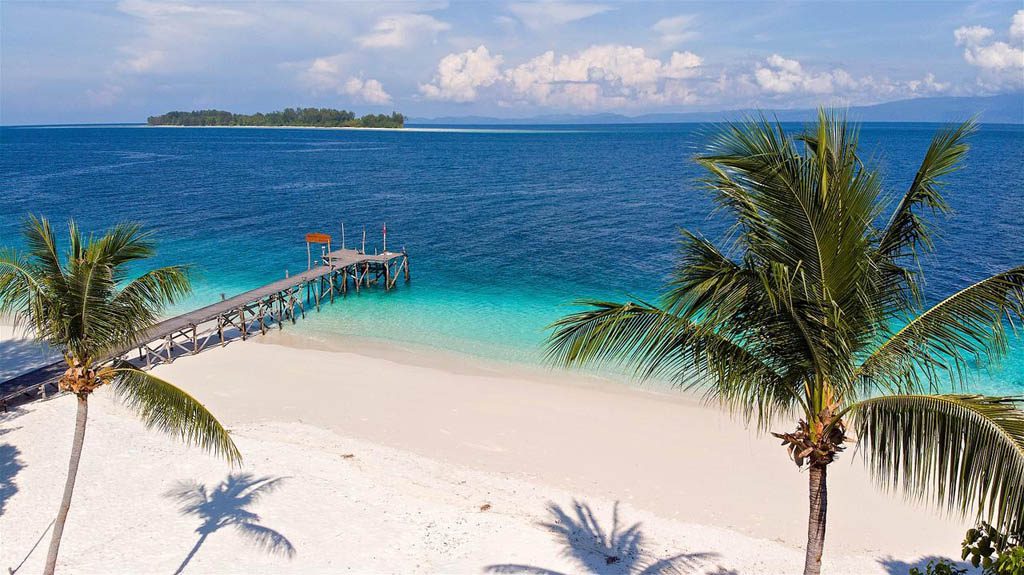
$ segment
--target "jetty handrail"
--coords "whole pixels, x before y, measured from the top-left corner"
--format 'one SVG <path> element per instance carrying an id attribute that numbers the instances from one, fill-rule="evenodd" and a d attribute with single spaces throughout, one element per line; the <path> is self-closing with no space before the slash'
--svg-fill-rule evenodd
<path id="1" fill-rule="evenodd" d="M 243 341 L 252 333 L 266 333 L 268 325 L 276 324 L 280 330 L 286 320 L 296 323 L 296 310 L 304 318 L 307 305 L 315 305 L 317 311 L 325 301 L 333 302 L 336 295 L 348 295 L 350 282 L 356 291 L 383 282 L 386 291 L 392 289 L 403 274 L 406 282 L 410 279 L 408 257 L 406 251 L 367 255 L 353 249 L 340 249 L 326 254 L 318 266 L 220 301 L 161 321 L 146 330 L 132 345 L 116 350 L 103 359 L 102 363 L 126 357 L 137 349 L 140 355 L 135 361 L 144 369 L 174 361 L 177 351 L 191 355 L 208 347 L 214 336 L 222 346 L 227 342 L 226 330 L 236 329 Z M 9 403 L 31 393 L 46 395 L 46 386 L 55 383 L 64 372 L 65 364 L 61 361 L 32 370 L 0 383 L 0 392 L 9 387 L 15 388 L 0 395 L 0 408 L 6 410 Z M 22 386 L 16 382 L 23 379 L 28 380 Z"/>

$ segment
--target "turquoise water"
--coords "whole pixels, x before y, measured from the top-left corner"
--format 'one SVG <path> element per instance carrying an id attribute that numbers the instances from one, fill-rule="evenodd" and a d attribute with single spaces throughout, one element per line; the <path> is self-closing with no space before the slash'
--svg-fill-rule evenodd
<path id="1" fill-rule="evenodd" d="M 679 225 L 716 237 L 724 230 L 696 179 L 701 175 L 691 160 L 709 129 L 698 125 L 633 125 L 393 132 L 283 129 L 161 129 L 131 126 L 0 128 L 0 245 L 17 243 L 19 223 L 29 210 L 61 222 L 73 214 L 85 228 L 99 230 L 121 220 L 137 220 L 157 230 L 161 246 L 158 264 L 192 262 L 198 273 L 195 295 L 183 308 L 211 302 L 306 267 L 303 233 L 322 230 L 338 237 L 344 220 L 350 248 L 366 225 L 369 251 L 380 246 L 380 224 L 387 221 L 390 248 L 408 247 L 414 281 L 388 296 L 372 290 L 333 306 L 301 325 L 306 333 L 366 337 L 417 344 L 503 360 L 536 362 L 547 324 L 566 311 L 568 302 L 581 295 L 614 298 L 654 296 L 671 268 Z M 981 277 L 1024 261 L 1021 237 L 1024 226 L 1024 127 L 987 125 L 976 135 L 967 168 L 949 178 L 948 198 L 959 215 L 945 226 L 936 256 L 926 262 L 929 297 L 940 297 Z M 868 124 L 862 131 L 862 143 L 883 169 L 889 189 L 899 191 L 907 186 L 936 126 L 923 124 Z M 1019 344 L 1000 372 L 981 375 L 983 389 L 1024 393 L 1024 345 Z"/>

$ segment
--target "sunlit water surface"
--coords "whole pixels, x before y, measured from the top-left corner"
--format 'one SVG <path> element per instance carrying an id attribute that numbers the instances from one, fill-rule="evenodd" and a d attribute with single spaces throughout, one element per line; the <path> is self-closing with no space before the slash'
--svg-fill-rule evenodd
<path id="1" fill-rule="evenodd" d="M 692 160 L 711 128 L 697 125 L 644 125 L 385 131 L 274 129 L 164 129 L 131 126 L 0 128 L 0 245 L 17 244 L 20 221 L 31 211 L 61 222 L 74 215 L 87 229 L 99 230 L 122 220 L 139 221 L 156 230 L 161 245 L 157 264 L 192 263 L 198 272 L 194 297 L 179 308 L 209 303 L 306 267 L 303 233 L 326 231 L 339 240 L 343 221 L 349 247 L 359 242 L 365 225 L 369 251 L 380 247 L 380 227 L 387 221 L 390 247 L 410 250 L 413 282 L 388 295 L 370 290 L 314 315 L 301 329 L 320 338 L 356 336 L 457 351 L 489 359 L 538 363 L 546 328 L 576 296 L 653 298 L 671 269 L 680 226 L 718 238 L 726 226 L 697 180 L 702 175 Z M 1024 228 L 1024 129 L 1019 126 L 984 126 L 976 136 L 966 168 L 948 179 L 947 197 L 958 215 L 944 226 L 936 255 L 926 262 L 928 296 L 934 300 L 983 276 L 1024 262 L 1021 238 Z M 905 190 L 937 126 L 922 124 L 869 124 L 862 129 L 862 145 L 884 172 L 887 190 Z M 979 374 L 978 390 L 1024 393 L 1024 345 L 1018 344 L 1000 371 Z"/>

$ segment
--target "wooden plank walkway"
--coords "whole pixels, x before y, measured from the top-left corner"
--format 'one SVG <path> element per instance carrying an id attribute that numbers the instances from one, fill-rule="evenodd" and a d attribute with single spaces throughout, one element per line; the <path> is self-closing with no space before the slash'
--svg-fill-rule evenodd
<path id="1" fill-rule="evenodd" d="M 322 304 L 348 294 L 350 287 L 357 290 L 382 283 L 387 290 L 393 289 L 400 276 L 409 281 L 408 255 L 405 251 L 364 254 L 357 250 L 341 249 L 326 254 L 318 266 L 297 274 L 186 313 L 161 321 L 145 332 L 134 345 L 111 354 L 105 361 L 121 358 L 128 359 L 143 369 L 149 369 L 161 363 L 169 363 L 179 356 L 196 354 L 216 343 L 222 345 L 234 339 L 246 339 L 251 335 L 266 333 L 268 327 L 275 325 L 281 330 L 286 321 L 296 322 L 297 318 L 305 316 L 307 306 L 315 306 L 318 311 Z M 62 361 L 37 369 L 0 383 L 0 408 L 46 396 L 48 385 L 56 390 L 56 382 L 66 369 L 66 364 Z M 128 357 L 137 351 L 139 357 Z"/>

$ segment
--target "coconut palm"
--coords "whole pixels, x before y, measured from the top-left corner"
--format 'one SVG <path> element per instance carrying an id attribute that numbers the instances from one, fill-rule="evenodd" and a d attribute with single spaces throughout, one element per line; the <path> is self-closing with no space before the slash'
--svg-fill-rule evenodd
<path id="1" fill-rule="evenodd" d="M 810 498 L 805 574 L 819 573 L 825 535 L 828 467 L 843 449 L 848 425 L 852 425 L 866 463 L 881 485 L 900 488 L 909 497 L 928 498 L 963 514 L 975 513 L 1005 527 L 1024 518 L 1024 417 L 1017 399 L 942 392 L 962 390 L 977 367 L 995 361 L 1009 349 L 1008 330 L 1024 316 L 1024 265 L 990 276 L 928 307 L 920 289 L 923 280 L 917 260 L 934 249 L 927 214 L 949 211 L 940 191 L 942 179 L 959 167 L 974 125 L 971 121 L 936 133 L 910 186 L 885 219 L 887 198 L 877 173 L 858 154 L 857 129 L 838 114 L 822 111 L 816 123 L 797 136 L 764 119 L 723 127 L 697 162 L 707 170 L 704 182 L 733 226 L 724 241 L 716 243 L 691 232 L 682 232 L 680 260 L 659 303 L 584 301 L 585 309 L 555 322 L 549 343 L 550 357 L 561 364 L 625 365 L 639 377 L 665 379 L 682 387 L 703 390 L 706 398 L 730 406 L 764 431 L 780 416 L 799 418 L 795 431 L 777 434 L 798 466 L 808 469 Z"/>
<path id="2" fill-rule="evenodd" d="M 68 368 L 58 381 L 59 389 L 76 395 L 77 413 L 72 450 L 61 504 L 54 525 L 44 573 L 53 574 L 77 475 L 87 423 L 89 396 L 98 388 L 109 385 L 113 393 L 131 407 L 148 426 L 180 437 L 186 443 L 200 446 L 233 462 L 240 462 L 240 454 L 226 430 L 204 406 L 186 392 L 119 359 L 107 360 L 130 348 L 147 329 L 153 325 L 162 309 L 191 290 L 186 267 L 174 266 L 151 270 L 131 280 L 130 268 L 155 254 L 151 235 L 132 223 L 115 226 L 100 238 L 84 237 L 74 222 L 69 222 L 69 244 L 62 258 L 53 230 L 47 220 L 30 216 L 24 227 L 25 252 L 7 248 L 0 250 L 0 314 L 10 314 L 53 349 L 61 351 Z"/>

